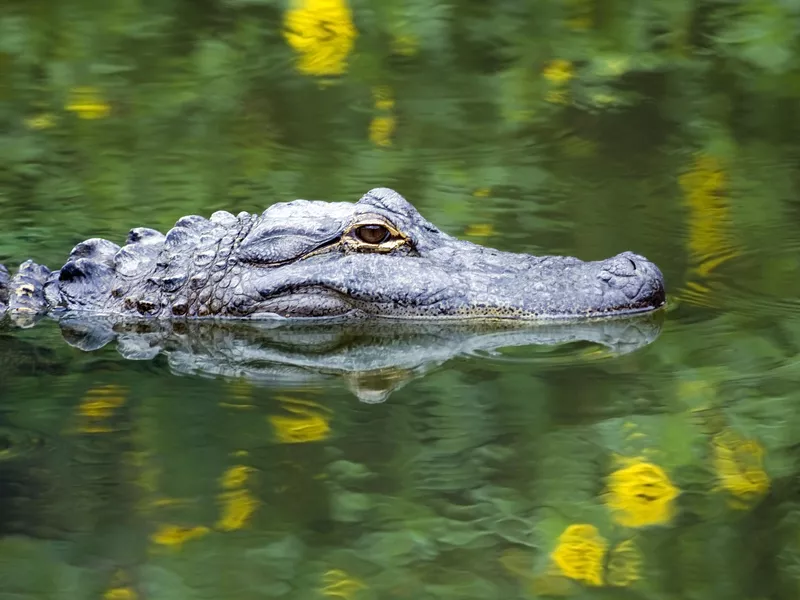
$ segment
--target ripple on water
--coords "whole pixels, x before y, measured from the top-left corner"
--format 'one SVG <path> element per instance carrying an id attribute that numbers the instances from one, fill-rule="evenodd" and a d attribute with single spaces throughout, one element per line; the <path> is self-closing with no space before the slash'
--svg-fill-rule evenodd
<path id="1" fill-rule="evenodd" d="M 0 426 L 0 465 L 4 462 L 18 459 L 34 453 L 44 447 L 45 442 L 44 437 L 34 432 L 10 426 Z"/>
<path id="2" fill-rule="evenodd" d="M 694 268 L 672 294 L 677 309 L 671 314 L 661 342 L 681 349 L 676 367 L 691 370 L 690 378 L 710 368 L 720 370 L 720 376 L 727 384 L 764 386 L 768 380 L 774 382 L 789 374 L 800 352 L 800 285 L 795 289 L 800 243 L 796 235 L 777 240 L 777 247 L 742 250 L 710 269 Z"/>
<path id="3" fill-rule="evenodd" d="M 800 285 L 796 284 L 798 267 L 800 267 L 800 240 L 787 240 L 780 249 L 744 249 L 709 268 L 696 267 L 690 270 L 682 284 L 678 286 L 673 295 L 676 302 L 697 307 L 751 315 L 790 318 L 800 314 Z"/>

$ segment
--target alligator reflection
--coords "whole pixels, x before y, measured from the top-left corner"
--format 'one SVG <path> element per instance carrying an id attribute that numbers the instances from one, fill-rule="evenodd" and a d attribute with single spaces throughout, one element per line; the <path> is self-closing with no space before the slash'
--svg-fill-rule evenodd
<path id="1" fill-rule="evenodd" d="M 593 321 L 532 324 L 506 323 L 464 323 L 375 321 L 343 324 L 300 323 L 291 321 L 187 322 L 152 321 L 123 324 L 72 316 L 60 320 L 62 333 L 69 344 L 86 351 L 99 349 L 116 340 L 118 352 L 128 360 L 149 360 L 163 352 L 173 373 L 244 379 L 259 385 L 284 387 L 341 378 L 361 401 L 371 403 L 383 402 L 394 391 L 456 357 L 496 351 L 502 348 L 536 345 L 557 345 L 580 342 L 594 343 L 605 347 L 613 354 L 629 353 L 654 341 L 660 333 L 663 315 L 659 313 L 631 318 L 605 319 Z"/>

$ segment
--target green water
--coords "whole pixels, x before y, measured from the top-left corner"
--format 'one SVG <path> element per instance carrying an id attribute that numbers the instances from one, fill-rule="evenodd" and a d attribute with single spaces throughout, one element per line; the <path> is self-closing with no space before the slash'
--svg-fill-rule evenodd
<path id="1" fill-rule="evenodd" d="M 689 2 L 394 0 L 315 1 L 293 14 L 278 0 L 120 0 L 103 7 L 87 0 L 7 1 L 0 8 L 0 262 L 13 266 L 29 257 L 57 268 L 76 242 L 99 235 L 120 242 L 135 225 L 168 230 L 181 215 L 260 210 L 296 198 L 355 201 L 372 186 L 393 186 L 447 233 L 505 250 L 596 259 L 631 249 L 658 263 L 668 280 L 669 308 L 643 341 L 618 354 L 593 341 L 518 344 L 514 338 L 453 338 L 453 333 L 367 331 L 204 333 L 187 345 L 155 341 L 141 332 L 88 352 L 49 320 L 28 329 L 0 328 L 0 600 L 67 598 L 224 598 L 467 599 L 559 597 L 796 599 L 800 594 L 800 234 L 797 194 L 800 6 L 795 1 Z"/>

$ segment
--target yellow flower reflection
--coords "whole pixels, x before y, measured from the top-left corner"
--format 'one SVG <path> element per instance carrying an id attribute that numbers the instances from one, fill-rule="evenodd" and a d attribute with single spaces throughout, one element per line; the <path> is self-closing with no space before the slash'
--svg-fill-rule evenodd
<path id="1" fill-rule="evenodd" d="M 235 465 L 226 471 L 221 478 L 220 483 L 223 488 L 228 489 L 232 489 L 242 487 L 247 481 L 250 474 L 254 469 L 250 467 L 242 465 Z"/>
<path id="2" fill-rule="evenodd" d="M 390 87 L 386 86 L 378 86 L 373 89 L 373 95 L 375 108 L 382 110 L 391 110 L 394 106 L 394 95 Z"/>
<path id="3" fill-rule="evenodd" d="M 259 504 L 258 500 L 246 489 L 241 489 L 223 493 L 219 496 L 222 506 L 222 515 L 215 525 L 217 529 L 224 531 L 231 531 L 238 530 L 244 527 L 252 515 L 256 510 Z"/>
<path id="4" fill-rule="evenodd" d="M 105 433 L 115 431 L 105 421 L 114 415 L 115 411 L 126 402 L 126 389 L 120 386 L 112 385 L 107 385 L 91 389 L 86 394 L 76 409 L 80 420 L 78 431 L 85 433 Z"/>
<path id="5" fill-rule="evenodd" d="M 107 117 L 110 113 L 110 106 L 105 100 L 99 90 L 95 88 L 86 86 L 87 87 L 78 87 L 71 90 L 69 99 L 65 108 L 69 111 L 74 112 L 79 118 L 86 119 L 99 119 Z"/>
<path id="6" fill-rule="evenodd" d="M 343 598 L 347 600 L 354 598 L 359 591 L 367 587 L 364 583 L 341 570 L 336 569 L 327 571 L 324 575 L 323 580 L 324 585 L 320 588 L 320 592 L 326 596 Z"/>
<path id="7" fill-rule="evenodd" d="M 319 76 L 340 75 L 347 70 L 347 58 L 352 50 L 357 33 L 352 18 L 351 12 L 346 0 L 293 0 L 289 10 L 285 13 L 283 34 L 288 44 L 300 55 L 297 67 L 299 71 L 305 74 Z"/>
<path id="8" fill-rule="evenodd" d="M 566 528 L 559 538 L 557 548 L 551 553 L 552 565 L 543 576 L 534 577 L 535 587 L 543 592 L 542 585 L 551 592 L 558 591 L 558 595 L 564 595 L 565 590 L 558 582 L 558 577 L 565 577 L 595 587 L 606 585 L 617 587 L 626 587 L 640 580 L 643 558 L 633 540 L 624 540 L 609 550 L 609 544 L 600 534 L 595 526 L 588 524 L 573 524 Z"/>
<path id="9" fill-rule="evenodd" d="M 608 584 L 617 587 L 626 587 L 641 579 L 641 568 L 643 561 L 641 553 L 632 540 L 625 540 L 617 545 L 609 552 L 609 556 L 607 564 L 607 574 L 606 579 Z"/>
<path id="10" fill-rule="evenodd" d="M 737 256 L 739 251 L 731 235 L 730 207 L 727 197 L 727 175 L 721 162 L 713 156 L 701 153 L 695 156 L 690 169 L 679 177 L 679 183 L 689 210 L 689 231 L 688 248 L 693 262 L 695 274 L 701 279 L 708 277 L 711 272 L 725 262 Z M 711 291 L 699 281 L 689 281 L 695 288 L 684 290 L 681 294 L 683 298 L 704 305 L 704 297 Z"/>
<path id="11" fill-rule="evenodd" d="M 615 519 L 619 524 L 629 527 L 640 527 L 668 523 L 674 514 L 674 501 L 680 490 L 673 485 L 665 471 L 661 467 L 641 459 L 631 459 L 621 468 L 615 471 L 609 476 L 606 497 L 607 506 L 612 510 Z"/>
<path id="12" fill-rule="evenodd" d="M 395 129 L 396 122 L 394 116 L 376 116 L 371 120 L 369 128 L 369 135 L 370 141 L 376 145 L 384 147 L 390 146 L 392 141 L 392 136 Z"/>
<path id="13" fill-rule="evenodd" d="M 599 533 L 595 526 L 588 524 L 574 524 L 567 527 L 559 538 L 557 546 L 550 556 L 563 575 L 572 579 L 594 586 L 601 586 L 603 582 L 603 573 L 604 557 L 607 547 L 607 542 Z"/>
<path id="14" fill-rule="evenodd" d="M 110 417 L 114 411 L 125 403 L 125 392 L 124 388 L 114 385 L 107 385 L 89 390 L 79 406 L 79 412 L 81 416 L 89 418 L 97 418 L 97 419 Z"/>
<path id="15" fill-rule="evenodd" d="M 222 531 L 231 531 L 238 530 L 244 527 L 258 507 L 259 501 L 244 487 L 254 469 L 245 465 L 234 465 L 225 471 L 220 480 L 221 487 L 227 491 L 219 494 L 218 499 L 222 506 L 222 513 L 215 526 Z"/>
<path id="16" fill-rule="evenodd" d="M 563 85 L 569 82 L 574 76 L 574 71 L 572 63 L 570 61 L 562 59 L 557 59 L 548 63 L 543 70 L 543 77 L 555 85 Z"/>
<path id="17" fill-rule="evenodd" d="M 727 430 L 713 437 L 713 461 L 721 487 L 736 497 L 738 501 L 731 504 L 736 508 L 746 508 L 759 499 L 770 489 L 770 479 L 763 467 L 763 448 L 756 440 L 744 439 L 731 430 Z"/>
<path id="18" fill-rule="evenodd" d="M 317 403 L 288 397 L 281 397 L 284 409 L 296 416 L 272 415 L 269 419 L 274 429 L 278 443 L 301 443 L 317 441 L 327 438 L 330 432 L 329 419 L 327 415 L 322 414 L 326 409 Z"/>
<path id="19" fill-rule="evenodd" d="M 135 600 L 139 597 L 131 587 L 118 587 L 116 588 L 111 588 L 106 591 L 103 596 L 104 600 Z"/>
<path id="20" fill-rule="evenodd" d="M 156 544 L 169 547 L 177 550 L 181 548 L 184 543 L 191 540 L 196 539 L 205 535 L 209 532 L 208 528 L 203 526 L 185 527 L 167 524 L 160 527 L 155 533 L 151 535 L 151 540 Z"/>
<path id="21" fill-rule="evenodd" d="M 396 126 L 396 120 L 394 114 L 391 112 L 394 107 L 394 99 L 391 89 L 386 86 L 380 86 L 373 90 L 374 101 L 374 105 L 377 110 L 384 111 L 386 114 L 380 114 L 373 117 L 370 123 L 369 130 L 369 137 L 372 143 L 376 145 L 386 147 L 391 145 L 393 136 Z"/>

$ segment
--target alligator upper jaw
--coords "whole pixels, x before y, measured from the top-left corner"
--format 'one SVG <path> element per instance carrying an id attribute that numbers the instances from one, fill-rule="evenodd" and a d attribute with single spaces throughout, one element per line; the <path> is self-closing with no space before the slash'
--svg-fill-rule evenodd
<path id="1" fill-rule="evenodd" d="M 445 297 L 441 304 L 448 314 L 470 318 L 493 318 L 540 321 L 598 318 L 637 314 L 654 311 L 664 306 L 666 298 L 663 274 L 654 264 L 641 255 L 625 252 L 601 261 L 583 261 L 573 257 L 552 256 L 538 257 L 465 246 L 460 264 L 439 264 L 440 268 L 452 277 L 452 286 L 460 292 Z"/>
<path id="2" fill-rule="evenodd" d="M 664 278 L 658 268 L 642 256 L 626 252 L 602 261 L 585 262 L 569 257 L 537 257 L 476 249 L 465 246 L 463 252 L 444 257 L 433 255 L 417 258 L 374 255 L 358 255 L 308 260 L 273 271 L 260 278 L 258 287 L 261 298 L 252 317 L 265 318 L 273 315 L 299 318 L 364 317 L 411 320 L 472 320 L 476 319 L 542 321 L 612 317 L 654 311 L 665 304 Z"/>

